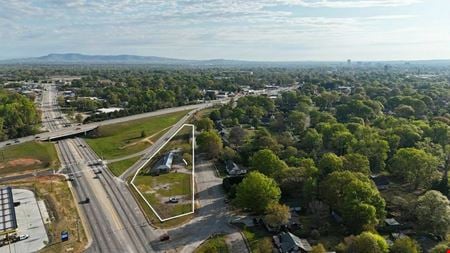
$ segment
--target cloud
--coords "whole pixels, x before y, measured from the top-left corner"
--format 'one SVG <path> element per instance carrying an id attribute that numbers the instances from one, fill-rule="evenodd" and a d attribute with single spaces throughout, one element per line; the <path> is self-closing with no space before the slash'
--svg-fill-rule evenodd
<path id="1" fill-rule="evenodd" d="M 361 8 L 384 7 L 392 7 L 405 6 L 420 3 L 423 1 L 421 0 L 282 0 L 278 1 L 287 4 L 294 5 L 298 5 L 306 7 L 321 8 Z"/>

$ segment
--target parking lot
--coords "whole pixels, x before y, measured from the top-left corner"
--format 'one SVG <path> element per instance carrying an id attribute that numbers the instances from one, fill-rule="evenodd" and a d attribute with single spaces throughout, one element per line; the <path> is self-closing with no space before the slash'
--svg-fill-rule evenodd
<path id="1" fill-rule="evenodd" d="M 4 246 L 0 248 L 0 253 L 24 253 L 35 252 L 44 247 L 48 238 L 42 217 L 48 217 L 46 210 L 42 210 L 46 207 L 42 204 L 40 209 L 37 201 L 32 191 L 23 189 L 13 189 L 13 194 L 14 202 L 20 202 L 20 205 L 15 208 L 18 227 L 18 235 L 28 234 L 29 238 Z"/>

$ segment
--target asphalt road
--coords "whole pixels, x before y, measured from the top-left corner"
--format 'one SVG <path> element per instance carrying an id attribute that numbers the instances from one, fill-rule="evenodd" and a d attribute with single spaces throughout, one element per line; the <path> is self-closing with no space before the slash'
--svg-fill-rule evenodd
<path id="1" fill-rule="evenodd" d="M 63 149 L 73 154 L 71 159 L 66 159 L 69 165 L 67 171 L 74 179 L 73 187 L 76 191 L 80 201 L 88 197 L 90 198 L 90 203 L 81 205 L 85 210 L 89 225 L 92 232 L 94 244 L 88 249 L 88 252 L 155 252 L 151 246 L 151 242 L 159 239 L 159 234 L 149 226 L 145 218 L 136 202 L 123 181 L 113 177 L 105 165 L 88 165 L 95 163 L 99 158 L 90 148 L 84 140 L 78 138 L 59 141 L 63 146 Z M 102 242 L 106 240 L 106 245 Z"/>
<path id="2" fill-rule="evenodd" d="M 119 180 L 113 178 L 103 166 L 90 166 L 91 162 L 99 159 L 82 139 L 65 139 L 57 142 L 56 146 L 63 168 L 59 171 L 67 174 L 83 215 L 83 223 L 90 232 L 92 240 L 87 252 L 121 252 L 153 252 L 150 244 L 151 238 L 159 238 L 150 228 L 132 196 Z M 52 84 L 43 92 L 42 101 L 44 122 L 44 127 L 52 131 L 57 131 L 69 123 L 60 111 L 55 99 L 57 92 Z M 90 202 L 85 202 L 88 197 Z"/>

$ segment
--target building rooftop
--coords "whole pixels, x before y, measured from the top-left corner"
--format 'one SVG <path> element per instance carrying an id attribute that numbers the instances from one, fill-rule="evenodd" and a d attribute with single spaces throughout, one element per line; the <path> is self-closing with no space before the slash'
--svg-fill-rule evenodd
<path id="1" fill-rule="evenodd" d="M 15 211 L 13 198 L 12 191 L 11 187 L 3 187 L 1 188 L 0 189 L 0 235 L 3 235 L 14 232 L 17 228 L 17 223 Z"/>

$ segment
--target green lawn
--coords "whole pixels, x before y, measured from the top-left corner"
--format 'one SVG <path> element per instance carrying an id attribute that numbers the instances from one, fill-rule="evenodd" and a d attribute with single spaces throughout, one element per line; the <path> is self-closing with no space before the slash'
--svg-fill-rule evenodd
<path id="1" fill-rule="evenodd" d="M 20 173 L 33 170 L 39 170 L 48 168 L 57 169 L 60 165 L 56 150 L 53 143 L 31 141 L 0 149 L 0 175 L 4 176 L 4 175 L 12 173 Z"/>
<path id="2" fill-rule="evenodd" d="M 273 247 L 271 235 L 262 227 L 243 227 L 243 231 L 242 231 L 248 242 L 252 253 L 272 253 Z"/>
<path id="3" fill-rule="evenodd" d="M 186 115 L 188 111 L 179 112 L 163 115 L 142 119 L 121 123 L 105 126 L 100 126 L 95 137 L 90 137 L 86 139 L 88 143 L 94 150 L 94 151 L 104 159 L 113 159 L 136 153 L 143 150 L 152 144 L 149 142 L 139 142 L 144 139 L 140 136 L 143 130 L 147 137 L 153 136 L 150 140 L 155 140 L 157 137 L 162 135 L 161 131 L 173 125 L 185 115 Z"/>
<path id="4" fill-rule="evenodd" d="M 207 240 L 197 248 L 194 252 L 195 253 L 227 253 L 229 252 L 225 239 L 224 235 L 217 235 Z"/>
<path id="5" fill-rule="evenodd" d="M 192 192 L 191 189 L 191 175 L 183 173 L 170 173 L 157 176 L 143 175 L 136 176 L 134 183 L 161 218 L 167 218 L 186 213 L 192 211 L 192 205 L 190 201 Z M 182 196 L 190 202 L 173 204 L 165 202 L 172 196 Z"/>
<path id="6" fill-rule="evenodd" d="M 138 157 L 135 157 L 120 161 L 109 164 L 108 163 L 108 167 L 112 173 L 116 176 L 119 176 L 129 168 L 140 159 L 140 156 L 136 156 Z"/>

